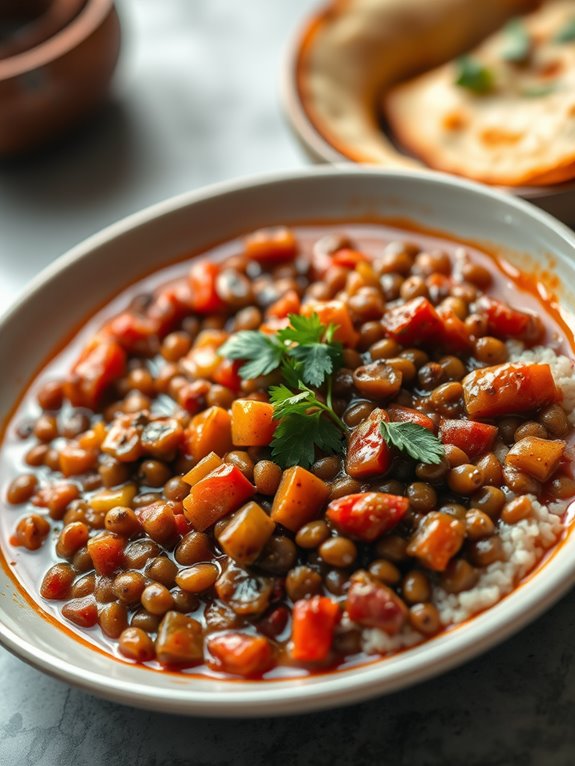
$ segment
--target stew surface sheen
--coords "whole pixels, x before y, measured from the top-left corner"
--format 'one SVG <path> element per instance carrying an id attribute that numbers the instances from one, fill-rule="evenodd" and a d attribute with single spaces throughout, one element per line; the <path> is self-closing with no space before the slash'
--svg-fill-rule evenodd
<path id="1" fill-rule="evenodd" d="M 510 369 L 517 407 L 507 405 L 500 373 L 510 362 L 508 340 L 547 347 L 572 358 L 573 339 L 531 280 L 483 250 L 433 235 L 375 222 L 271 229 L 214 247 L 203 255 L 168 266 L 130 286 L 93 317 L 32 383 L 7 425 L 0 460 L 0 542 L 9 570 L 42 610 L 67 629 L 118 659 L 146 662 L 148 667 L 225 678 L 296 677 L 372 660 L 448 630 L 435 599 L 435 587 L 456 594 L 473 590 L 485 568 L 505 559 L 499 531 L 530 516 L 528 496 L 544 503 L 570 500 L 575 494 L 569 457 L 574 435 L 546 364 L 524 364 L 521 386 Z M 286 382 L 280 370 L 242 381 L 240 361 L 218 355 L 224 341 L 246 331 L 275 337 L 299 313 L 319 316 L 321 344 L 342 343 L 333 371 L 320 386 L 309 386 L 344 424 L 340 448 L 318 447 L 311 465 L 292 467 L 270 453 L 275 424 L 269 388 Z M 382 436 L 381 421 L 414 425 L 434 436 L 442 453 L 434 464 L 415 459 Z M 105 357 L 111 374 L 94 385 L 101 345 L 94 336 L 119 347 L 124 358 Z M 485 384 L 487 367 L 493 368 L 491 389 Z M 332 341 L 324 332 L 330 324 L 337 326 Z M 190 295 L 195 304 L 177 314 Z"/>

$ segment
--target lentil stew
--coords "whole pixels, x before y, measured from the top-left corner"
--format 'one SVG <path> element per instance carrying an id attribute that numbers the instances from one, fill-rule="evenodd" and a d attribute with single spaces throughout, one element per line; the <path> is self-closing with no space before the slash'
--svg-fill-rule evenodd
<path id="1" fill-rule="evenodd" d="M 1 523 L 4 552 L 19 580 L 47 613 L 116 656 L 155 667 L 247 678 L 294 676 L 397 651 L 432 637 L 489 605 L 484 594 L 492 576 L 506 579 L 497 601 L 535 567 L 563 534 L 562 515 L 575 492 L 570 456 L 573 428 L 564 388 L 572 373 L 570 339 L 552 314 L 487 253 L 437 237 L 377 224 L 264 229 L 185 264 L 174 265 L 130 288 L 120 300 L 124 308 L 95 321 L 42 371 L 7 427 L 0 473 L 4 486 Z"/>

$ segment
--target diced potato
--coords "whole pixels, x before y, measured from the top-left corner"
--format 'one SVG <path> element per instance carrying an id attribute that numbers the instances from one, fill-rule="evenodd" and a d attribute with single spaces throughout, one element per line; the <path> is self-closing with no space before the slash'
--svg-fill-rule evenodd
<path id="1" fill-rule="evenodd" d="M 212 452 L 221 456 L 232 449 L 231 422 L 230 414 L 221 407 L 213 406 L 200 413 L 193 418 L 187 432 L 187 442 L 188 450 L 195 460 L 200 460 Z"/>
<path id="2" fill-rule="evenodd" d="M 186 473 L 182 478 L 183 481 L 192 486 L 202 479 L 218 467 L 223 464 L 223 460 L 214 452 L 211 452 L 199 461 L 200 462 Z"/>
<path id="3" fill-rule="evenodd" d="M 225 528 L 218 537 L 218 541 L 225 553 L 241 565 L 249 565 L 256 560 L 275 529 L 275 523 L 258 504 L 252 501 L 241 508 L 231 516 Z"/>
<path id="4" fill-rule="evenodd" d="M 550 478 L 558 467 L 563 455 L 566 445 L 564 441 L 544 439 L 537 437 L 525 437 L 512 446 L 505 458 L 505 463 L 518 470 L 525 472 L 539 481 L 544 482 Z"/>
<path id="5" fill-rule="evenodd" d="M 179 666 L 188 666 L 200 663 L 203 659 L 203 634 L 201 625 L 198 621 L 181 613 L 170 611 L 165 614 L 158 629 L 158 636 L 155 643 L 157 659 L 161 664 Z"/>
<path id="6" fill-rule="evenodd" d="M 558 401 L 559 395 L 549 364 L 517 364 L 508 363 L 476 370 L 468 374 L 463 380 L 464 399 L 468 415 L 471 419 L 492 418 L 536 409 Z"/>
<path id="7" fill-rule="evenodd" d="M 107 489 L 102 489 L 96 492 L 88 501 L 89 505 L 97 512 L 106 512 L 117 506 L 130 506 L 131 503 L 137 492 L 136 486 L 132 483 L 129 483 L 117 488 Z"/>
<path id="8" fill-rule="evenodd" d="M 295 533 L 306 523 L 318 518 L 329 496 L 330 490 L 326 483 L 308 471 L 297 465 L 284 471 L 281 481 L 274 499 L 270 518 Z"/>
<path id="9" fill-rule="evenodd" d="M 232 441 L 235 446 L 268 446 L 271 442 L 278 423 L 273 418 L 274 407 L 269 403 L 253 400 L 237 400 L 232 403 L 231 416 Z"/>

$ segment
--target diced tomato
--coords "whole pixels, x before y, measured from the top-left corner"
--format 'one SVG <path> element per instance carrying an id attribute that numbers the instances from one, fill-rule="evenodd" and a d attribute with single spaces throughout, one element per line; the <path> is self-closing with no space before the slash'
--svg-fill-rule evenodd
<path id="1" fill-rule="evenodd" d="M 267 318 L 275 318 L 282 319 L 288 317 L 289 314 L 297 314 L 300 312 L 301 302 L 299 295 L 295 290 L 288 290 L 285 294 L 265 310 Z"/>
<path id="2" fill-rule="evenodd" d="M 296 660 L 304 662 L 320 662 L 326 659 L 330 652 L 336 627 L 341 618 L 341 612 L 339 606 L 329 598 L 316 595 L 309 599 L 297 601 L 294 605 L 292 615 L 292 639 L 291 656 Z"/>
<path id="3" fill-rule="evenodd" d="M 531 342 L 539 341 L 543 333 L 543 326 L 535 315 L 512 308 L 503 302 L 485 295 L 480 297 L 476 304 L 476 312 L 486 315 L 488 322 L 488 330 L 490 334 L 503 338 L 514 338 Z"/>
<path id="4" fill-rule="evenodd" d="M 426 297 L 417 297 L 400 306 L 391 309 L 384 314 L 382 322 L 389 335 L 405 346 L 417 345 L 429 340 L 436 341 L 443 337 L 444 325 L 436 310 Z"/>
<path id="5" fill-rule="evenodd" d="M 217 291 L 217 279 L 220 272 L 220 268 L 218 264 L 208 261 L 200 261 L 192 266 L 189 273 L 189 282 L 191 289 L 191 306 L 193 311 L 203 314 L 207 314 L 219 311 L 223 306 L 223 302 Z"/>
<path id="6" fill-rule="evenodd" d="M 443 328 L 441 336 L 438 341 L 442 347 L 451 352 L 467 353 L 471 350 L 472 344 L 466 327 L 462 320 L 451 310 L 442 309 L 438 309 L 438 313 L 443 323 Z"/>
<path id="7" fill-rule="evenodd" d="M 351 269 L 354 269 L 359 263 L 366 262 L 370 260 L 367 255 L 362 252 L 354 250 L 350 248 L 341 248 L 334 253 L 331 259 L 333 265 Z"/>
<path id="8" fill-rule="evenodd" d="M 257 231 L 246 237 L 245 244 L 245 254 L 250 260 L 254 260 L 262 264 L 282 262 L 293 260 L 297 253 L 297 241 L 293 232 L 289 229 L 285 227 L 276 227 L 278 228 L 262 229 Z"/>
<path id="9" fill-rule="evenodd" d="M 112 574 L 116 569 L 120 567 L 123 561 L 124 551 L 124 539 L 115 533 L 109 532 L 103 532 L 88 540 L 87 548 L 97 574 L 106 575 Z"/>
<path id="10" fill-rule="evenodd" d="M 236 392 L 240 390 L 242 380 L 238 373 L 239 368 L 243 365 L 240 360 L 222 359 L 212 375 L 212 381 L 228 388 Z"/>
<path id="11" fill-rule="evenodd" d="M 105 325 L 104 332 L 109 333 L 127 352 L 132 352 L 142 348 L 149 340 L 151 336 L 156 334 L 158 329 L 157 324 L 149 317 L 127 311 L 113 318 Z"/>
<path id="12" fill-rule="evenodd" d="M 72 369 L 71 377 L 64 384 L 64 393 L 74 406 L 95 409 L 107 387 L 124 374 L 126 363 L 126 353 L 117 341 L 99 334 L 86 346 Z"/>
<path id="13" fill-rule="evenodd" d="M 440 512 L 432 512 L 423 518 L 419 525 L 408 546 L 407 551 L 409 555 L 418 558 L 424 566 L 435 571 L 444 571 L 452 557 L 458 552 L 463 543 L 465 535 L 465 525 L 458 519 Z"/>
<path id="14" fill-rule="evenodd" d="M 393 404 L 388 407 L 387 411 L 391 422 L 404 422 L 413 423 L 421 426 L 435 433 L 435 425 L 433 421 L 430 417 L 416 409 L 402 406 L 402 405 Z"/>
<path id="15" fill-rule="evenodd" d="M 194 485 L 191 489 L 188 497 L 184 499 L 184 513 L 195 529 L 199 531 L 203 531 L 230 513 L 236 510 L 255 494 L 255 488 L 235 465 L 226 463 L 217 468 Z"/>
<path id="16" fill-rule="evenodd" d="M 73 599 L 63 606 L 62 611 L 63 616 L 80 627 L 87 628 L 93 627 L 97 623 L 98 613 L 96 601 L 93 594 L 85 597 Z"/>
<path id="17" fill-rule="evenodd" d="M 379 582 L 367 580 L 353 582 L 348 592 L 346 602 L 346 610 L 350 619 L 362 626 L 377 628 L 384 631 L 389 635 L 395 635 L 400 631 L 407 619 L 407 608 L 403 601 L 387 586 Z"/>
<path id="18" fill-rule="evenodd" d="M 379 492 L 369 492 L 347 495 L 336 499 L 330 502 L 327 509 L 326 516 L 342 533 L 366 542 L 371 542 L 394 528 L 406 514 L 409 507 L 409 501 L 406 497 Z"/>
<path id="19" fill-rule="evenodd" d="M 494 442 L 497 435 L 497 427 L 489 424 L 468 420 L 442 419 L 440 424 L 439 435 L 440 440 L 445 444 L 453 445 L 460 448 L 471 458 L 477 457 L 490 450 Z"/>
<path id="20" fill-rule="evenodd" d="M 533 410 L 559 401 L 560 395 L 548 364 L 521 364 L 507 363 L 473 371 L 466 376 L 462 382 L 467 413 L 470 418 L 491 418 Z"/>
<path id="21" fill-rule="evenodd" d="M 184 513 L 174 514 L 174 520 L 177 533 L 181 535 L 185 535 L 192 530 L 192 526 L 183 514 Z"/>
<path id="22" fill-rule="evenodd" d="M 180 321 L 185 317 L 192 307 L 192 291 L 189 282 L 182 279 L 166 286 L 155 294 L 151 303 L 147 309 L 146 314 L 156 327 L 159 335 L 163 336 L 175 328 Z"/>
<path id="23" fill-rule="evenodd" d="M 272 648 L 268 640 L 262 636 L 252 636 L 236 632 L 230 632 L 208 639 L 208 648 L 210 652 L 218 661 L 216 669 L 224 672 L 247 677 L 260 676 L 272 667 L 274 661 Z"/>
<path id="24" fill-rule="evenodd" d="M 390 466 L 392 458 L 392 453 L 380 430 L 380 421 L 389 419 L 387 414 L 383 409 L 376 408 L 367 419 L 354 429 L 349 438 L 346 460 L 346 472 L 355 479 L 362 479 L 384 473 Z"/>
<path id="25" fill-rule="evenodd" d="M 344 345 L 353 348 L 357 345 L 359 338 L 359 333 L 355 330 L 349 310 L 346 304 L 340 300 L 332 300 L 330 301 L 310 301 L 302 306 L 301 313 L 308 316 L 316 312 L 323 325 L 334 324 L 337 328 L 334 334 L 334 340 L 338 341 Z"/>

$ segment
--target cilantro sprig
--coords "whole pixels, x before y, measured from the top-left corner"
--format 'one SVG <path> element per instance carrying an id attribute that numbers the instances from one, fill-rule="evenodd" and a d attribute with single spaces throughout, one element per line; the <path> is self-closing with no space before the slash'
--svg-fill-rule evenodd
<path id="1" fill-rule="evenodd" d="M 479 95 L 484 95 L 492 91 L 495 86 L 495 79 L 492 71 L 486 67 L 478 60 L 470 56 L 461 56 L 457 62 L 457 71 L 455 84 Z"/>
<path id="2" fill-rule="evenodd" d="M 381 421 L 380 426 L 381 433 L 386 442 L 419 462 L 430 464 L 439 464 L 446 453 L 441 441 L 428 429 L 415 423 L 405 422 L 391 422 Z"/>
<path id="3" fill-rule="evenodd" d="M 532 46 L 531 38 L 523 21 L 517 18 L 509 21 L 505 27 L 505 41 L 502 53 L 503 59 L 514 64 L 522 64 L 528 61 L 531 54 Z"/>
<path id="4" fill-rule="evenodd" d="M 274 408 L 274 419 L 280 420 L 271 445 L 273 458 L 285 468 L 296 464 L 309 468 L 315 461 L 316 447 L 329 455 L 342 453 L 345 445 L 344 435 L 348 429 L 332 408 L 332 375 L 343 365 L 342 345 L 333 339 L 337 328 L 334 324 L 323 325 L 318 315 L 314 313 L 309 316 L 289 314 L 289 325 L 272 336 L 258 331 L 244 331 L 234 334 L 218 351 L 225 358 L 244 361 L 238 372 L 244 380 L 266 375 L 279 369 L 283 379 L 283 384 L 269 387 L 270 401 Z M 325 388 L 325 397 L 319 395 L 315 390 Z"/>
<path id="5" fill-rule="evenodd" d="M 286 385 L 270 386 L 270 400 L 274 407 L 274 419 L 280 420 L 272 442 L 272 457 L 283 467 L 298 465 L 307 468 L 315 462 L 315 451 L 316 447 L 329 454 L 337 454 L 342 452 L 345 444 L 344 438 L 347 428 L 334 411 L 330 402 L 324 402 L 300 380 L 298 393 L 294 394 Z"/>
<path id="6" fill-rule="evenodd" d="M 242 331 L 231 336 L 219 350 L 220 355 L 229 359 L 241 360 L 245 363 L 239 369 L 240 376 L 245 379 L 251 379 L 271 373 L 277 369 L 288 370 L 287 375 L 291 375 L 290 384 L 296 378 L 302 380 L 307 386 L 320 387 L 342 365 L 342 345 L 334 340 L 335 325 L 324 326 L 317 314 L 313 313 L 309 316 L 294 314 L 289 315 L 289 325 L 274 335 L 270 335 L 257 331 Z"/>

